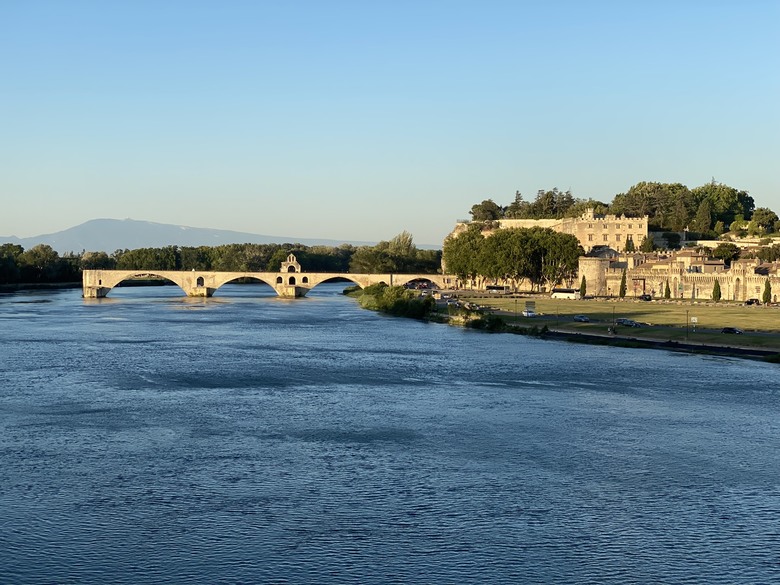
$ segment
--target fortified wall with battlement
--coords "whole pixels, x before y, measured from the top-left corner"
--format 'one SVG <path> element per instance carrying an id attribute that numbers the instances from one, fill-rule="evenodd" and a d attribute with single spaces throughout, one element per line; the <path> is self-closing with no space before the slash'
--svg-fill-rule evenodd
<path id="1" fill-rule="evenodd" d="M 636 297 L 646 294 L 658 299 L 663 298 L 668 283 L 671 299 L 710 300 L 717 280 L 721 293 L 721 300 L 744 302 L 749 299 L 761 299 L 768 280 L 771 288 L 771 300 L 776 303 L 780 296 L 780 262 L 763 263 L 756 259 L 736 260 L 728 267 L 720 260 L 709 259 L 707 255 L 687 250 L 662 254 L 634 254 L 619 256 L 615 258 L 581 257 L 579 261 L 579 275 L 585 277 L 588 296 L 618 296 L 624 269 L 626 274 L 626 297 Z"/>

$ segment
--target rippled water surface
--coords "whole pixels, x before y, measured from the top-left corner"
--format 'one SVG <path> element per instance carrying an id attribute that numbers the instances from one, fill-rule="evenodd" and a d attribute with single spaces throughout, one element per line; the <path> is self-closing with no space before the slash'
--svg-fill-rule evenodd
<path id="1" fill-rule="evenodd" d="M 516 336 L 486 334 L 386 317 L 361 310 L 333 284 L 316 288 L 308 299 L 277 300 L 266 287 L 227 285 L 212 300 L 187 300 L 176 287 L 114 289 L 107 300 L 83 301 L 76 290 L 0 295 L 0 583 L 780 583 L 780 368 L 755 362 L 547 342 Z"/>

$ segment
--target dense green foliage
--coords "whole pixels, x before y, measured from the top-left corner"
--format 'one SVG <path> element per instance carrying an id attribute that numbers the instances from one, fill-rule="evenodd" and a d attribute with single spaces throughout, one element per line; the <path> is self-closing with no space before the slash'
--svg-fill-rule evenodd
<path id="1" fill-rule="evenodd" d="M 579 290 L 580 294 L 580 298 L 584 299 L 586 297 L 587 289 L 587 284 L 585 275 L 583 275 L 581 279 L 580 288 Z"/>
<path id="2" fill-rule="evenodd" d="M 720 301 L 722 293 L 721 292 L 721 288 L 718 280 L 716 279 L 714 283 L 713 288 L 711 295 L 712 300 L 716 302 Z"/>
<path id="3" fill-rule="evenodd" d="M 623 270 L 619 287 L 619 298 L 625 298 L 627 291 L 627 272 L 625 268 Z"/>
<path id="4" fill-rule="evenodd" d="M 35 246 L 25 251 L 22 246 L 11 244 L 2 244 L 0 248 L 0 284 L 33 283 L 52 283 L 75 282 L 80 280 L 79 258 L 72 256 L 60 257 L 58 253 L 48 245 L 43 244 Z"/>
<path id="5" fill-rule="evenodd" d="M 362 292 L 358 293 L 358 301 L 362 307 L 368 309 L 403 317 L 422 319 L 428 316 L 435 306 L 435 300 L 430 296 L 420 297 L 417 292 L 400 286 L 389 286 L 383 283 L 365 287 Z"/>
<path id="6" fill-rule="evenodd" d="M 762 294 L 762 302 L 766 305 L 772 301 L 772 290 L 770 282 L 768 278 L 765 282 L 764 290 Z"/>
<path id="7" fill-rule="evenodd" d="M 516 283 L 526 278 L 536 287 L 546 284 L 554 285 L 573 279 L 577 271 L 578 259 L 583 252 L 575 236 L 556 232 L 545 228 L 514 228 L 498 230 L 487 238 L 483 235 L 479 226 L 474 224 L 458 236 L 450 236 L 444 241 L 443 255 L 447 271 L 458 276 L 462 280 L 469 280 L 479 277 L 489 279 L 510 281 Z"/>
<path id="8" fill-rule="evenodd" d="M 588 207 L 598 214 L 626 215 L 632 217 L 649 216 L 649 230 L 657 231 L 680 232 L 686 230 L 713 237 L 723 233 L 726 227 L 743 230 L 753 235 L 780 231 L 780 222 L 777 215 L 767 208 L 755 208 L 754 200 L 747 192 L 714 181 L 692 189 L 679 183 L 639 182 L 624 193 L 617 193 L 610 204 L 590 199 L 576 199 L 570 191 L 563 192 L 556 189 L 538 191 L 534 202 L 525 202 L 520 193 L 516 192 L 514 201 L 510 205 L 502 207 L 489 198 L 472 207 L 470 212 L 474 221 L 493 221 L 501 219 L 530 219 L 576 217 L 581 215 Z"/>
<path id="9" fill-rule="evenodd" d="M 441 270 L 441 252 L 437 250 L 421 250 L 416 248 L 410 234 L 403 232 L 390 241 L 371 246 L 357 247 L 347 244 L 336 247 L 322 246 L 306 246 L 299 244 L 229 244 L 220 246 L 143 248 L 131 250 L 118 250 L 110 255 L 103 252 L 87 252 L 62 258 L 49 245 L 38 245 L 26 251 L 19 245 L 5 244 L 0 246 L 0 284 L 76 282 L 81 279 L 81 269 L 154 270 L 188 270 L 250 272 L 277 271 L 290 253 L 294 254 L 306 272 L 396 273 L 400 272 L 434 274 Z"/>

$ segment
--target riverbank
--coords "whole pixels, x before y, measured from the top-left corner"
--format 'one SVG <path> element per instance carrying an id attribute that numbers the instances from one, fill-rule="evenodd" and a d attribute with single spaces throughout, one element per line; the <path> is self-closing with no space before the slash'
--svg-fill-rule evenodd
<path id="1" fill-rule="evenodd" d="M 461 299 L 456 303 L 451 299 L 437 303 L 439 313 L 433 320 L 494 332 L 524 334 L 576 343 L 620 347 L 652 349 L 689 353 L 726 356 L 780 363 L 780 336 L 773 329 L 755 330 L 738 335 L 725 335 L 716 328 L 707 329 L 661 324 L 655 326 L 645 321 L 638 328 L 617 326 L 611 317 L 615 314 L 615 301 L 592 301 L 568 303 L 543 300 L 534 304 L 537 310 L 543 309 L 555 312 L 538 312 L 534 318 L 523 317 L 506 305 L 507 301 L 485 297 L 478 300 L 483 304 L 476 304 L 471 296 L 470 302 Z M 669 318 L 670 306 L 647 303 L 629 303 L 623 303 L 618 314 L 633 314 L 656 318 L 663 323 Z M 742 313 L 742 321 L 752 317 L 751 324 L 775 327 L 772 319 L 760 321 L 752 307 L 737 308 L 732 306 L 726 319 Z M 584 322 L 574 320 L 575 313 L 580 319 L 585 311 L 591 316 Z M 701 311 L 700 305 L 693 305 L 691 310 Z M 674 307 L 672 311 L 681 312 L 680 307 Z M 729 343 L 720 342 L 724 338 L 728 338 Z M 762 316 L 769 313 L 759 312 Z"/>
<path id="2" fill-rule="evenodd" d="M 546 339 L 555 339 L 578 343 L 630 348 L 658 349 L 677 352 L 735 357 L 765 361 L 773 363 L 780 363 L 780 354 L 772 350 L 736 346 L 686 342 L 681 342 L 670 340 L 664 341 L 625 335 L 602 335 L 567 331 L 549 330 L 539 336 Z"/>

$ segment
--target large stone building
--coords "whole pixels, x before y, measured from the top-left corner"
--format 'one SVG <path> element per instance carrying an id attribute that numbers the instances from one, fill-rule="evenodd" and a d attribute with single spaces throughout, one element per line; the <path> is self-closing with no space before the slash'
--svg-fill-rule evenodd
<path id="1" fill-rule="evenodd" d="M 639 248 L 643 240 L 648 234 L 648 217 L 636 218 L 621 216 L 596 214 L 591 208 L 581 216 L 574 218 L 548 219 L 503 219 L 492 222 L 494 226 L 485 233 L 491 233 L 497 229 L 542 227 L 551 229 L 557 232 L 575 235 L 586 253 L 597 247 L 607 247 L 620 252 L 624 250 L 628 241 L 633 241 L 635 249 Z M 451 235 L 456 236 L 466 230 L 471 222 L 465 221 L 457 223 Z"/>
<path id="2" fill-rule="evenodd" d="M 744 301 L 752 298 L 761 299 L 767 280 L 771 285 L 773 303 L 780 295 L 780 263 L 763 263 L 756 259 L 736 260 L 728 267 L 720 260 L 712 260 L 705 254 L 690 250 L 657 254 L 635 254 L 623 255 L 616 258 L 581 257 L 579 261 L 579 274 L 586 279 L 588 296 L 618 296 L 623 273 L 626 272 L 627 297 L 637 297 L 646 293 L 654 298 L 663 298 L 668 283 L 671 299 L 710 300 L 717 280 L 723 300 Z"/>

